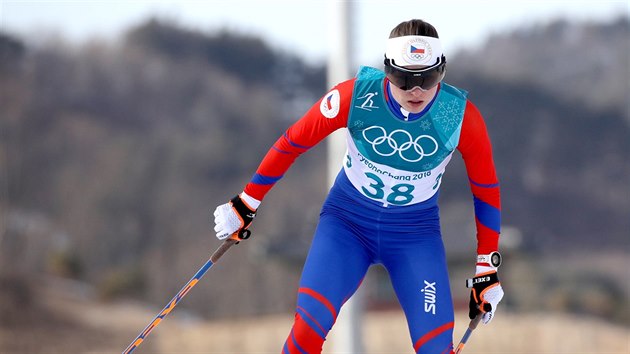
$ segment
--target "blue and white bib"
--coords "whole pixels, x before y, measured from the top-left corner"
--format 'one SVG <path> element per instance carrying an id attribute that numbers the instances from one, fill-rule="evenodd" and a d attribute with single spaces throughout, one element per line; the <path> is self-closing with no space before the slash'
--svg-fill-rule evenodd
<path id="1" fill-rule="evenodd" d="M 447 84 L 442 83 L 434 102 L 427 112 L 420 119 L 405 121 L 398 118 L 390 111 L 385 100 L 384 85 L 385 73 L 372 67 L 362 67 L 357 75 L 352 102 L 348 119 L 347 148 L 344 170 L 348 178 L 356 189 L 370 199 L 382 202 L 384 206 L 393 205 L 411 205 L 427 200 L 437 192 L 445 169 L 458 143 L 466 104 L 467 93 Z"/>

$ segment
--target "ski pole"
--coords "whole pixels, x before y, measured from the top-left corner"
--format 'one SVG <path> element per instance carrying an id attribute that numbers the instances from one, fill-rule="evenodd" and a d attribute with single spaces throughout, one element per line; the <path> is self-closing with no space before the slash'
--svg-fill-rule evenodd
<path id="1" fill-rule="evenodd" d="M 467 329 L 465 333 L 457 347 L 454 353 L 457 354 L 461 353 L 465 345 L 472 333 L 479 323 L 483 315 L 482 313 L 479 313 L 475 318 L 471 320 Z"/>
<path id="2" fill-rule="evenodd" d="M 139 346 L 150 333 L 173 309 L 181 300 L 197 283 L 204 275 L 219 259 L 230 247 L 245 239 L 249 238 L 251 233 L 248 229 L 243 229 L 224 241 L 215 251 L 204 265 L 199 270 L 177 294 L 174 298 L 170 300 L 164 308 L 129 345 L 121 354 L 130 354 Z"/>

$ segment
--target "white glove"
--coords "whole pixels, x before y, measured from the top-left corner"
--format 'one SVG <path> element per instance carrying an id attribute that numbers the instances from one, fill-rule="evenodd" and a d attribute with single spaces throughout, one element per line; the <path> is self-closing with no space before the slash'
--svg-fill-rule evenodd
<path id="1" fill-rule="evenodd" d="M 479 312 L 483 312 L 482 321 L 485 325 L 492 320 L 499 303 L 504 296 L 504 292 L 499 281 L 496 268 L 481 266 L 477 266 L 476 274 L 474 278 L 467 281 L 467 287 L 471 288 L 469 308 L 469 318 L 472 319 L 476 317 Z"/>
<path id="2" fill-rule="evenodd" d="M 240 196 L 238 195 L 231 199 L 230 202 L 220 205 L 214 210 L 214 230 L 218 239 L 223 240 L 237 232 L 250 226 L 256 214 L 256 210 L 260 203 L 261 202 L 249 196 L 243 192 Z"/>
<path id="3" fill-rule="evenodd" d="M 482 322 L 485 324 L 489 323 L 493 318 L 496 310 L 499 303 L 502 299 L 504 295 L 504 291 L 499 283 L 498 285 L 487 290 L 483 296 L 484 300 L 491 305 L 491 311 L 487 311 L 482 318 Z"/>
<path id="4" fill-rule="evenodd" d="M 216 233 L 216 237 L 220 240 L 224 240 L 229 236 L 233 234 L 243 226 L 243 222 L 238 216 L 230 203 L 225 203 L 217 207 L 214 212 L 214 221 L 215 223 L 214 230 Z"/>

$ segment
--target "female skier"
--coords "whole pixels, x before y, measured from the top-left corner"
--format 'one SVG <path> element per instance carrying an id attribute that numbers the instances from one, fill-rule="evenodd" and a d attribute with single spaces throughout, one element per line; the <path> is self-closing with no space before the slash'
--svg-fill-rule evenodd
<path id="1" fill-rule="evenodd" d="M 401 23 L 392 30 L 387 41 L 383 71 L 363 66 L 355 77 L 334 87 L 280 137 L 266 155 L 243 192 L 215 209 L 215 233 L 220 240 L 249 227 L 264 196 L 285 173 L 298 156 L 339 128 L 347 127 L 347 150 L 343 166 L 322 207 L 319 221 L 303 270 L 298 291 L 295 321 L 282 350 L 283 353 L 321 353 L 324 342 L 342 306 L 355 292 L 371 264 L 381 264 L 386 268 L 407 320 L 413 347 L 416 353 L 451 353 L 454 316 L 444 247 L 441 235 L 438 204 L 438 193 L 445 169 L 455 150 L 460 152 L 464 160 L 473 197 L 477 237 L 477 259 L 475 276 L 471 282 L 470 319 L 481 313 L 484 324 L 491 320 L 504 293 L 496 273 L 501 260 L 497 251 L 500 228 L 500 195 L 490 142 L 483 118 L 475 105 L 467 99 L 467 92 L 442 82 L 446 71 L 446 60 L 435 27 L 421 20 L 412 20 Z"/>

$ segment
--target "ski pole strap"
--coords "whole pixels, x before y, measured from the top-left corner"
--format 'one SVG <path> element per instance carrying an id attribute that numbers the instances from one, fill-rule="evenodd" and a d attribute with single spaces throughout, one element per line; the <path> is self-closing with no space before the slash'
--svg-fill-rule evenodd
<path id="1" fill-rule="evenodd" d="M 240 241 L 248 239 L 251 235 L 251 231 L 247 229 L 242 229 L 236 232 L 227 239 L 225 240 L 223 245 L 226 245 L 226 242 L 232 240 L 233 242 L 229 244 L 231 246 L 234 244 L 238 244 L 241 242 Z"/>
<path id="2" fill-rule="evenodd" d="M 237 233 L 235 234 L 238 239 L 243 240 L 247 239 L 250 237 L 251 233 L 251 231 L 247 229 L 242 229 Z"/>

